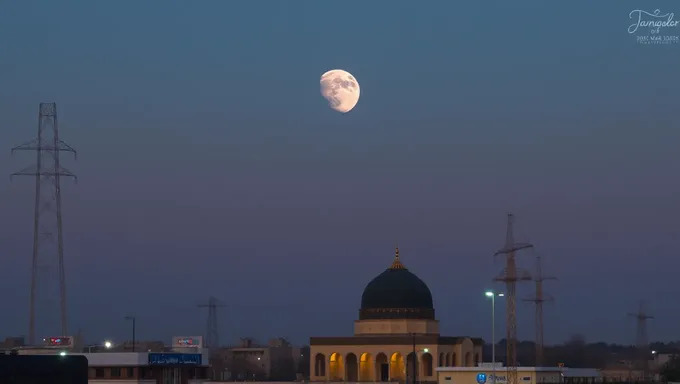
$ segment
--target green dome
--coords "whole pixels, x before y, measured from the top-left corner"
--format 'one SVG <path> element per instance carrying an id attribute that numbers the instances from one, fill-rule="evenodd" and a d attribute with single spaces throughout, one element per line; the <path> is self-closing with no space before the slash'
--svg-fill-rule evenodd
<path id="1" fill-rule="evenodd" d="M 406 269 L 399 259 L 399 252 L 397 247 L 395 259 L 390 268 L 383 272 L 368 283 L 362 295 L 360 314 L 360 320 L 375 319 L 434 319 L 434 312 L 432 296 L 428 287 L 420 278 Z"/>

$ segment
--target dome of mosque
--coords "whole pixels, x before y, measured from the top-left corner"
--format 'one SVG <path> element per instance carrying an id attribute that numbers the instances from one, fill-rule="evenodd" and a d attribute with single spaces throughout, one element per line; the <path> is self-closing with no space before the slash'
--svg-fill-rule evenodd
<path id="1" fill-rule="evenodd" d="M 432 296 L 428 287 L 422 280 L 405 268 L 399 258 L 399 251 L 397 247 L 395 259 L 390 267 L 368 283 L 362 295 L 360 314 L 360 320 L 379 319 L 434 319 L 434 312 Z"/>

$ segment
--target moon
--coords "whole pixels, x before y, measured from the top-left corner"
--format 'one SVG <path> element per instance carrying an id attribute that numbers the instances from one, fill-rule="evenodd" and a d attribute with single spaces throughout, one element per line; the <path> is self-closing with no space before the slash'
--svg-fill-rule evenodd
<path id="1" fill-rule="evenodd" d="M 359 100 L 360 94 L 360 87 L 358 82 L 353 75 L 346 71 L 338 69 L 334 69 L 327 72 L 322 75 L 320 80 L 321 94 L 328 102 L 330 107 L 335 110 L 342 113 L 346 113 L 350 111 L 355 107 Z"/>

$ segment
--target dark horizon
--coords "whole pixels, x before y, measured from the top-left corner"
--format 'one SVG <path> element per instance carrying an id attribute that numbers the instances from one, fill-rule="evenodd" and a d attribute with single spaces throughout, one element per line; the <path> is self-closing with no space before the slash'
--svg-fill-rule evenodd
<path id="1" fill-rule="evenodd" d="M 9 175 L 36 161 L 30 154 L 9 155 L 9 149 L 35 136 L 38 102 L 57 102 L 61 139 L 79 151 L 77 162 L 65 155 L 62 164 L 79 177 L 78 184 L 62 181 L 65 268 L 69 332 L 93 340 L 129 338 L 130 325 L 124 316 L 137 316 L 137 339 L 168 340 L 174 335 L 203 335 L 208 311 L 198 307 L 214 295 L 226 306 L 218 312 L 220 339 L 286 337 L 300 345 L 311 336 L 350 336 L 365 285 L 391 264 L 398 243 L 403 264 L 430 287 L 442 334 L 491 338 L 491 305 L 483 292 L 503 287 L 491 281 L 504 267 L 492 254 L 504 245 L 506 213 L 516 214 L 516 240 L 534 243 L 535 250 L 518 254 L 518 265 L 532 272 L 536 255 L 543 258 L 545 274 L 560 278 L 544 285 L 555 301 L 544 306 L 546 344 L 558 343 L 578 332 L 588 339 L 634 344 L 637 324 L 629 315 L 642 299 L 647 302 L 649 340 L 675 339 L 680 315 L 674 296 L 680 210 L 678 84 L 679 45 L 641 45 L 629 31 L 630 12 L 641 7 L 680 14 L 679 3 L 666 0 L 642 4 L 631 1 L 549 4 L 538 1 L 488 6 L 471 1 L 419 4 L 403 1 L 337 4 L 312 2 L 219 1 L 124 4 L 78 0 L 67 3 L 30 0 L 7 4 L 0 15 L 0 35 L 6 36 L 0 68 L 0 141 L 6 151 L 0 175 Z M 4 335 L 27 334 L 33 227 L 34 181 L 23 178 L 0 183 L 0 248 L 6 276 L 0 283 L 12 315 L 0 320 Z M 349 70 L 361 86 L 361 99 L 347 115 L 332 110 L 320 93 L 319 76 L 333 67 Z M 518 339 L 533 339 L 534 307 L 520 300 L 534 294 L 531 282 L 518 286 Z M 58 295 L 39 302 L 39 337 L 58 334 Z M 41 270 L 43 287 L 53 284 L 58 272 L 53 258 Z M 505 302 L 497 301 L 497 337 L 504 332 Z"/>

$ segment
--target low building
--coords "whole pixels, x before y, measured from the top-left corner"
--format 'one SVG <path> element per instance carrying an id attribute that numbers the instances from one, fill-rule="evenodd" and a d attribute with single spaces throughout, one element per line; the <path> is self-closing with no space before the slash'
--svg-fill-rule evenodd
<path id="1" fill-rule="evenodd" d="M 183 353 L 171 352 L 167 353 L 141 352 L 123 352 L 82 354 L 88 359 L 89 371 L 89 383 L 99 383 L 120 382 L 120 380 L 133 380 L 139 383 L 156 383 L 160 384 L 171 383 L 178 383 L 196 384 L 204 382 L 207 378 L 208 368 L 208 354 L 206 350 L 201 353 Z"/>
<path id="2" fill-rule="evenodd" d="M 602 378 L 598 370 L 594 369 L 590 369 L 551 367 L 517 367 L 517 381 L 521 384 L 546 384 L 569 383 L 579 383 L 588 384 L 601 382 Z M 492 365 L 482 363 L 475 367 L 442 367 L 436 368 L 438 384 L 494 384 L 494 372 L 495 374 L 495 384 L 508 384 L 508 376 L 507 367 L 499 366 L 494 370 Z"/>
<path id="3" fill-rule="evenodd" d="M 19 349 L 17 354 L 34 355 L 44 355 L 83 356 L 88 360 L 89 373 L 88 373 L 89 383 L 121 383 L 121 379 L 130 382 L 150 384 L 183 383 L 181 384 L 203 383 L 208 377 L 208 351 L 197 351 L 193 353 L 165 352 L 158 353 L 150 352 L 112 352 L 90 353 L 69 353 L 53 349 Z"/>
<path id="4" fill-rule="evenodd" d="M 89 383 L 126 383 L 163 384 L 196 384 L 203 383 L 208 378 L 209 364 L 209 355 L 208 350 L 202 347 L 202 337 L 174 337 L 172 351 L 158 352 L 115 352 L 107 350 L 102 352 L 86 353 L 75 353 L 71 337 L 56 337 L 47 339 L 44 347 L 22 347 L 13 349 L 18 355 L 43 355 L 84 356 L 88 361 L 88 371 Z"/>
<path id="5" fill-rule="evenodd" d="M 221 379 L 244 380 L 295 380 L 301 354 L 300 348 L 292 345 L 286 340 L 282 338 L 271 339 L 267 344 L 259 344 L 250 338 L 243 338 L 238 345 L 216 351 L 217 356 L 213 359 L 213 365 L 220 374 L 215 378 Z"/>
<path id="6" fill-rule="evenodd" d="M 603 377 L 609 382 L 636 382 L 643 381 L 645 374 L 642 370 L 634 369 L 630 363 L 624 362 L 618 362 L 620 363 L 608 365 L 601 372 Z"/>

